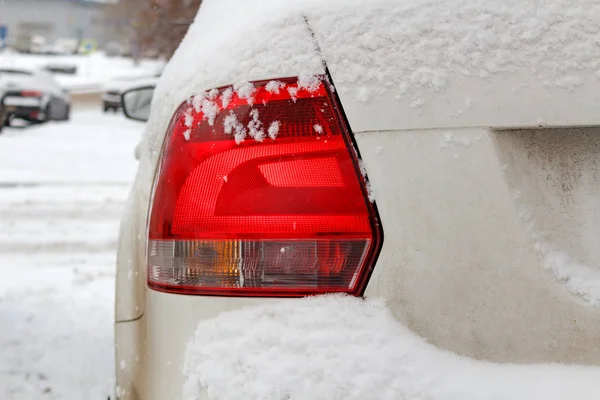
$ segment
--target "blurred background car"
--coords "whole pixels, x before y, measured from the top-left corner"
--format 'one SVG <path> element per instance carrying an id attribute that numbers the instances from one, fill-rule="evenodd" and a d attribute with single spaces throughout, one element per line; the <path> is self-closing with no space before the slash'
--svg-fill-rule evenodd
<path id="1" fill-rule="evenodd" d="M 41 69 L 22 69 L 0 68 L 0 91 L 4 91 L 3 103 L 7 117 L 5 121 L 8 126 L 13 118 L 19 118 L 34 123 L 39 123 L 51 120 L 64 121 L 69 119 L 71 106 L 70 94 L 55 81 L 50 73 Z"/>
<path id="2" fill-rule="evenodd" d="M 120 43 L 116 41 L 112 41 L 107 43 L 104 47 L 104 51 L 107 57 L 117 57 L 121 56 L 126 53 L 126 50 L 124 46 Z"/>
<path id="3" fill-rule="evenodd" d="M 74 75 L 76 74 L 78 69 L 76 65 L 72 63 L 58 62 L 52 62 L 47 64 L 44 68 L 47 71 L 53 74 Z"/>
<path id="4" fill-rule="evenodd" d="M 3 95 L 1 91 L 0 92 L 0 132 L 1 134 L 5 121 L 5 114 L 4 107 L 2 99 Z"/>
<path id="5" fill-rule="evenodd" d="M 122 88 L 125 86 L 126 82 L 118 80 L 115 80 L 106 85 L 102 95 L 102 107 L 104 112 L 107 112 L 111 110 L 115 112 L 121 109 L 121 98 Z"/>
<path id="6" fill-rule="evenodd" d="M 52 54 L 61 55 L 70 55 L 77 54 L 79 42 L 76 38 L 58 38 L 52 46 L 51 50 Z"/>

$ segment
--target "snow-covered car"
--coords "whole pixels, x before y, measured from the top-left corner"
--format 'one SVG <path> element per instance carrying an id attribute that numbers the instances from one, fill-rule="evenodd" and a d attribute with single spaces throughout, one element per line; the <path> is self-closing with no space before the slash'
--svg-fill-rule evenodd
<path id="1" fill-rule="evenodd" d="M 382 0 L 280 1 L 204 0 L 195 21 L 156 86 L 137 175 L 122 222 L 119 241 L 115 316 L 117 394 L 120 399 L 274 399 L 590 400 L 600 398 L 600 183 L 600 91 L 599 66 L 600 8 L 595 0 L 527 2 L 508 0 Z"/>
<path id="2" fill-rule="evenodd" d="M 49 72 L 42 69 L 21 69 L 0 67 L 0 91 L 4 91 L 3 102 L 6 113 L 9 117 L 8 122 L 14 117 L 37 123 L 51 120 L 62 121 L 68 120 L 70 116 L 71 102 L 70 94 L 57 83 Z"/>

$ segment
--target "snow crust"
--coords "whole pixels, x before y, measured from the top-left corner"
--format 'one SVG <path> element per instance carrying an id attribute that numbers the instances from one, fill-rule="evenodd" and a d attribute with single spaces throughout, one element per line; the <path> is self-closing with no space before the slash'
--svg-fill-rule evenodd
<path id="1" fill-rule="evenodd" d="M 356 102 L 367 102 L 373 94 L 389 93 L 389 99 L 407 99 L 416 108 L 422 107 L 429 96 L 443 94 L 456 77 L 469 78 L 476 84 L 485 82 L 493 77 L 527 73 L 543 85 L 570 91 L 583 86 L 587 80 L 600 76 L 600 3 L 595 0 L 546 0 L 542 2 L 524 2 L 520 0 L 340 0 L 320 1 L 256 0 L 250 8 L 240 0 L 206 0 L 182 44 L 165 71 L 158 88 L 153 124 L 149 137 L 152 151 L 159 149 L 166 125 L 178 105 L 191 95 L 220 86 L 235 84 L 239 95 L 250 95 L 244 82 L 298 75 L 309 87 L 313 76 L 324 72 L 320 52 L 330 67 L 335 84 L 356 88 Z M 276 92 L 278 88 L 275 81 L 267 88 Z"/>
<path id="2" fill-rule="evenodd" d="M 187 377 L 184 399 L 199 400 L 202 390 L 206 389 L 212 400 L 262 399 L 267 400 L 360 400 L 533 400 L 594 400 L 600 398 L 600 368 L 562 365 L 525 365 L 497 364 L 469 359 L 436 348 L 414 334 L 395 319 L 381 300 L 364 300 L 340 295 L 288 300 L 222 314 L 216 318 L 201 322 L 187 348 L 184 373 Z"/>
<path id="3" fill-rule="evenodd" d="M 268 82 L 265 86 L 265 88 L 268 92 L 272 93 L 279 94 L 281 89 L 285 87 L 285 83 L 275 80 L 273 80 Z"/>
<path id="4" fill-rule="evenodd" d="M 280 121 L 274 121 L 269 125 L 268 132 L 268 136 L 273 140 L 275 140 L 279 132 L 280 126 Z"/>
<path id="5" fill-rule="evenodd" d="M 263 125 L 259 118 L 259 112 L 257 109 L 253 109 L 249 112 L 252 119 L 248 124 L 248 129 L 250 138 L 251 137 L 258 142 L 262 142 L 266 135 L 263 128 Z"/>
<path id="6" fill-rule="evenodd" d="M 582 264 L 575 261 L 568 253 L 556 248 L 548 242 L 546 233 L 538 231 L 531 218 L 532 211 L 520 203 L 521 195 L 517 190 L 512 194 L 519 208 L 519 217 L 524 221 L 535 248 L 541 257 L 543 266 L 551 272 L 565 287 L 570 293 L 578 297 L 590 305 L 595 306 L 600 306 L 600 274 L 597 267 Z"/>

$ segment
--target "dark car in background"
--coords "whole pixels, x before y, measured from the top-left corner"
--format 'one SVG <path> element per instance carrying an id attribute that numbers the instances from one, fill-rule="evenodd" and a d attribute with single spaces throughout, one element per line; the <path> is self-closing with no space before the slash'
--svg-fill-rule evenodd
<path id="1" fill-rule="evenodd" d="M 39 123 L 52 120 L 59 121 L 69 120 L 71 105 L 70 94 L 57 83 L 49 72 L 41 69 L 22 69 L 0 68 L 0 91 L 4 93 L 2 99 L 4 110 L 7 116 L 5 120 L 8 126 L 14 117 L 34 123 Z"/>
<path id="2" fill-rule="evenodd" d="M 103 111 L 107 112 L 111 110 L 115 112 L 121 109 L 121 90 L 116 87 L 109 87 L 102 93 L 102 103 Z"/>
<path id="3" fill-rule="evenodd" d="M 1 133 L 5 123 L 6 119 L 5 111 L 4 108 L 2 100 L 3 95 L 1 91 L 0 93 L 0 133 Z"/>

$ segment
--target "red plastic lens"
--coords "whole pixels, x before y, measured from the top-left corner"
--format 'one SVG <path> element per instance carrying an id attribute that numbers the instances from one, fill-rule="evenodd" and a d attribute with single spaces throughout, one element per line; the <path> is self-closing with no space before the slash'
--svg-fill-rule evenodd
<path id="1" fill-rule="evenodd" d="M 22 91 L 21 94 L 21 96 L 26 97 L 42 97 L 43 95 L 43 93 L 39 91 Z"/>
<path id="2" fill-rule="evenodd" d="M 381 232 L 373 205 L 366 199 L 365 184 L 352 149 L 348 131 L 341 117 L 337 101 L 320 79 L 315 78 L 309 87 L 294 79 L 250 84 L 235 91 L 230 87 L 214 90 L 182 104 L 171 122 L 155 186 L 149 226 L 148 285 L 157 290 L 190 294 L 273 296 L 296 296 L 329 292 L 361 293 L 381 244 Z"/>

